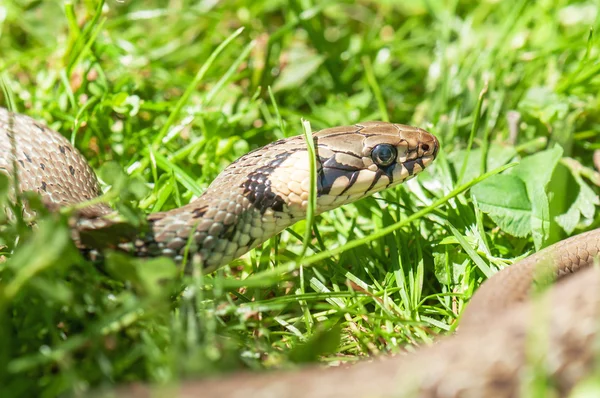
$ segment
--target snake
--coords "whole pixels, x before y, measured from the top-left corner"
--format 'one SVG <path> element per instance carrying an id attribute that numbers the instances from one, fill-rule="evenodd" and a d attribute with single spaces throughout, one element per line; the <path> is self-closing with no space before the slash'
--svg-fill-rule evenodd
<path id="1" fill-rule="evenodd" d="M 398 185 L 415 176 L 432 164 L 440 149 L 438 138 L 423 129 L 402 124 L 373 121 L 325 129 L 312 134 L 314 160 L 304 136 L 285 138 L 256 149 L 237 159 L 222 171 L 201 196 L 181 207 L 148 215 L 146 228 L 105 243 L 85 238 L 89 233 L 111 227 L 114 222 L 114 210 L 102 201 L 94 201 L 102 192 L 97 178 L 85 159 L 62 135 L 30 117 L 0 107 L 0 171 L 13 179 L 16 192 L 34 191 L 49 208 L 77 206 L 77 221 L 73 227 L 73 240 L 83 250 L 120 250 L 139 257 L 167 256 L 185 267 L 186 260 L 209 271 L 229 263 L 305 217 L 309 204 L 312 176 L 316 177 L 316 215 Z M 472 297 L 461 317 L 457 333 L 442 338 L 434 344 L 405 354 L 328 369 L 316 366 L 290 371 L 259 373 L 243 373 L 209 379 L 185 381 L 176 391 L 178 396 L 229 397 L 269 396 L 286 397 L 479 397 L 483 396 L 510 397 L 523 395 L 527 380 L 538 374 L 550 381 L 557 395 L 563 396 L 595 369 L 594 341 L 600 337 L 600 272 L 594 264 L 600 252 L 600 228 L 562 240 L 503 269 L 485 281 Z M 120 389 L 123 396 L 151 396 L 154 390 L 148 384 Z M 546 355 L 530 354 L 527 343 L 534 335 L 540 337 L 548 349 Z M 533 300 L 533 290 L 543 290 Z"/>
<path id="2" fill-rule="evenodd" d="M 199 198 L 182 207 L 149 215 L 147 228 L 134 236 L 116 236 L 109 242 L 100 242 L 104 247 L 128 252 L 139 257 L 166 256 L 181 264 L 184 258 L 192 258 L 208 272 L 237 258 L 306 216 L 308 206 L 311 176 L 308 150 L 302 135 L 274 142 L 240 157 L 221 172 Z M 318 158 L 316 170 L 317 193 L 316 214 L 320 213 L 397 185 L 421 172 L 435 159 L 439 146 L 438 140 L 425 130 L 405 125 L 380 122 L 367 122 L 351 126 L 336 127 L 316 132 L 313 137 Z M 39 193 L 49 208 L 73 205 L 95 199 L 100 193 L 99 183 L 93 171 L 83 157 L 63 136 L 30 118 L 2 110 L 0 114 L 0 172 L 17 176 L 18 190 Z M 76 238 L 85 249 L 90 230 L 107 229 L 112 225 L 110 218 L 113 211 L 107 204 L 95 204 L 81 209 Z"/>

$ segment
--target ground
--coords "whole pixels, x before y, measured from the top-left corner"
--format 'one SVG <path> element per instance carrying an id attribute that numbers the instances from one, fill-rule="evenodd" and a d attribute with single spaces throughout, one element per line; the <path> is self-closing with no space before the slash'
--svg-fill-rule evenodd
<path id="1" fill-rule="evenodd" d="M 217 173 L 243 153 L 277 139 L 302 133 L 301 118 L 309 121 L 313 130 L 369 120 L 384 120 L 420 126 L 435 134 L 443 147 L 434 165 L 408 184 L 317 217 L 307 254 L 299 259 L 306 223 L 300 223 L 217 273 L 181 275 L 167 259 L 144 262 L 113 254 L 100 266 L 84 259 L 70 242 L 66 216 L 42 215 L 33 230 L 19 220 L 4 220 L 0 225 L 0 281 L 0 396 L 86 395 L 91 390 L 133 381 L 162 383 L 243 369 L 289 368 L 311 361 L 336 364 L 425 344 L 452 330 L 465 303 L 487 276 L 534 250 L 600 224 L 596 214 L 600 177 L 592 168 L 592 150 L 600 149 L 598 8 L 593 2 L 551 1 L 310 1 L 102 1 L 14 0 L 0 4 L 0 104 L 43 121 L 73 141 L 101 177 L 107 200 L 134 223 L 145 213 L 174 208 L 201 194 Z M 1 180 L 0 201 L 7 203 L 5 180 Z"/>

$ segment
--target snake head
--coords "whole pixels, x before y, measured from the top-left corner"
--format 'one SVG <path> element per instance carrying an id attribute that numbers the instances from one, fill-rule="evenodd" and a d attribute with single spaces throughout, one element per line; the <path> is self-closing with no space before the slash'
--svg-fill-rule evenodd
<path id="1" fill-rule="evenodd" d="M 434 161 L 440 145 L 434 136 L 422 129 L 404 125 L 382 122 L 366 122 L 361 124 L 324 129 L 313 134 L 317 158 L 317 212 L 320 213 L 394 186 L 416 175 Z M 240 187 L 243 198 L 263 215 L 277 214 L 278 228 L 305 217 L 310 187 L 310 169 L 304 136 L 296 136 L 277 141 L 247 154 L 234 162 L 212 183 L 206 194 L 219 199 L 233 187 Z M 231 195 L 237 195 L 237 191 L 232 190 Z"/>
<path id="2" fill-rule="evenodd" d="M 366 122 L 349 127 L 340 127 L 324 130 L 315 134 L 320 165 L 318 183 L 318 197 L 319 211 L 324 211 L 397 185 L 415 176 L 433 162 L 439 150 L 439 143 L 435 136 L 422 129 L 406 125 L 381 122 Z"/>

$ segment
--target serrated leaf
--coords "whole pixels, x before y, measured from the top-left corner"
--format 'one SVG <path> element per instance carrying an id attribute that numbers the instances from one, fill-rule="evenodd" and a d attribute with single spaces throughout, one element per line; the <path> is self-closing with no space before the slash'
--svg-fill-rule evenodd
<path id="1" fill-rule="evenodd" d="M 503 174 L 492 177 L 473 187 L 472 194 L 476 199 L 481 210 L 489 215 L 496 224 L 504 231 L 514 236 L 521 237 L 527 236 L 531 231 L 531 203 L 528 196 L 526 186 L 522 179 L 517 176 L 509 174 L 505 175 Z"/>
<path id="2" fill-rule="evenodd" d="M 550 219 L 549 202 L 546 188 L 559 161 L 563 152 L 562 148 L 558 145 L 551 149 L 540 152 L 523 159 L 520 164 L 512 169 L 506 174 L 493 176 L 473 188 L 472 193 L 480 205 L 481 210 L 485 212 L 504 230 L 512 235 L 522 237 L 532 233 L 536 249 L 540 249 L 549 236 Z"/>
<path id="3" fill-rule="evenodd" d="M 517 167 L 513 168 L 512 173 L 517 175 L 526 183 L 528 195 L 532 205 L 531 217 L 531 228 L 534 244 L 537 250 L 541 249 L 549 236 L 550 222 L 549 199 L 546 190 L 546 188 L 551 179 L 553 173 L 563 153 L 562 147 L 556 145 L 555 147 L 530 156 L 524 159 Z"/>

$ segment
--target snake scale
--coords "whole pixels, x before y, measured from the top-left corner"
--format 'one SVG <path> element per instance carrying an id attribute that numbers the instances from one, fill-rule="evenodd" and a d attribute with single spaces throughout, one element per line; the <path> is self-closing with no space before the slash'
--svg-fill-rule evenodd
<path id="1" fill-rule="evenodd" d="M 447 397 L 516 396 L 527 395 L 523 385 L 536 374 L 548 379 L 558 395 L 566 395 L 576 383 L 595 369 L 594 347 L 600 328 L 600 271 L 592 266 L 600 250 L 600 228 L 559 242 L 499 272 L 483 284 L 473 297 L 462 317 L 458 333 L 411 354 L 327 370 L 311 367 L 297 371 L 262 374 L 242 374 L 231 377 L 186 382 L 172 393 L 179 396 L 228 397 L 325 397 L 398 396 Z M 122 238 L 105 246 L 143 256 L 168 256 L 179 262 L 184 261 L 184 249 L 187 244 L 194 260 L 210 271 L 238 257 L 299 220 L 305 218 L 310 182 L 308 154 L 304 138 L 300 136 L 278 141 L 249 153 L 234 162 L 217 177 L 202 196 L 182 207 L 148 216 L 148 228 L 137 236 Z M 417 174 L 433 162 L 439 149 L 438 139 L 424 130 L 404 125 L 380 122 L 367 122 L 362 124 L 326 129 L 313 135 L 317 156 L 317 213 L 323 212 L 401 183 Z M 95 175 L 83 157 L 62 136 L 29 117 L 0 109 L 0 171 L 17 178 L 19 191 L 37 191 L 49 207 L 74 205 L 99 196 L 100 190 Z M 104 204 L 94 204 L 79 211 L 80 222 L 74 229 L 74 240 L 85 249 L 81 231 L 109 226 L 112 210 Z M 532 284 L 541 283 L 549 274 L 561 280 L 537 301 L 529 299 Z M 526 342 L 541 332 L 547 348 L 546 356 L 528 352 Z M 151 396 L 153 391 L 147 386 L 133 386 L 121 390 L 124 396 Z M 577 275 L 562 278 L 577 271 Z"/>

